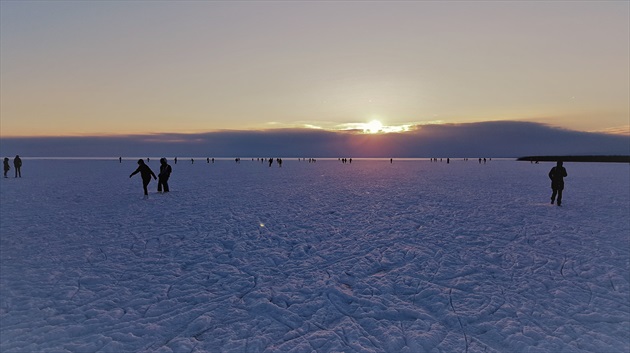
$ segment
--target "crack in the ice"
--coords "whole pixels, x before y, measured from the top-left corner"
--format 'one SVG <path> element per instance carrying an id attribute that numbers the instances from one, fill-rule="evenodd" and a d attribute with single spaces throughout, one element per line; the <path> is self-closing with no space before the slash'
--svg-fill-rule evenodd
<path id="1" fill-rule="evenodd" d="M 460 317 L 457 313 L 454 307 L 452 299 L 452 287 L 449 291 L 449 301 L 451 308 L 456 316 L 458 320 L 460 326 L 463 332 L 464 337 L 465 341 L 465 352 L 467 353 L 468 351 L 468 342 L 466 330 L 465 330 Z"/>

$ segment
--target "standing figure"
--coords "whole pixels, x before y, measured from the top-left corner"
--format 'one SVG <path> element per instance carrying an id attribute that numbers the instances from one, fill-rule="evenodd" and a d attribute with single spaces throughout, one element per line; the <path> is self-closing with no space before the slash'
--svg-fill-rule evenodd
<path id="1" fill-rule="evenodd" d="M 161 158 L 160 161 L 160 171 L 158 175 L 158 184 L 157 191 L 160 192 L 169 192 L 168 180 L 172 171 L 171 167 L 167 162 L 166 158 Z"/>
<path id="2" fill-rule="evenodd" d="M 20 157 L 17 154 L 13 161 L 14 166 L 15 170 L 15 176 L 16 178 L 19 177 L 21 178 L 21 170 L 22 162 Z"/>
<path id="3" fill-rule="evenodd" d="M 558 161 L 556 166 L 551 169 L 548 175 L 551 180 L 552 195 L 551 196 L 551 204 L 554 204 L 557 195 L 557 206 L 561 206 L 562 196 L 564 186 L 564 182 L 563 178 L 567 176 L 567 172 L 563 165 L 563 161 Z"/>
<path id="4" fill-rule="evenodd" d="M 144 199 L 148 198 L 148 191 L 147 187 L 151 180 L 151 175 L 154 179 L 158 179 L 154 173 L 150 168 L 142 159 L 139 159 L 137 163 L 139 166 L 134 172 L 130 174 L 129 178 L 138 173 L 140 173 L 142 178 L 144 194 Z"/>
<path id="5" fill-rule="evenodd" d="M 9 160 L 8 156 L 7 158 L 6 156 L 3 161 L 4 178 L 7 178 L 7 174 L 10 169 Z"/>

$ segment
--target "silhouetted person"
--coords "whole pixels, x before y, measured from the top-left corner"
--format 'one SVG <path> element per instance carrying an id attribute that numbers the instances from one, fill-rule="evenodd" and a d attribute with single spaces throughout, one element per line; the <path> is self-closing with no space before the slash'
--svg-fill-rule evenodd
<path id="1" fill-rule="evenodd" d="M 13 161 L 14 166 L 15 170 L 15 176 L 16 178 L 19 177 L 21 178 L 21 171 L 22 161 L 18 154 L 16 156 Z"/>
<path id="2" fill-rule="evenodd" d="M 167 162 L 166 158 L 161 158 L 160 161 L 160 171 L 158 175 L 158 186 L 157 191 L 160 192 L 169 192 L 168 180 L 172 171 L 171 167 Z"/>
<path id="3" fill-rule="evenodd" d="M 174 163 L 177 164 L 177 157 L 174 158 Z"/>
<path id="4" fill-rule="evenodd" d="M 557 206 L 561 206 L 562 196 L 564 186 L 564 182 L 563 178 L 567 176 L 566 170 L 563 166 L 563 161 L 558 161 L 556 166 L 551 169 L 548 175 L 551 180 L 552 195 L 551 196 L 551 204 L 553 204 L 557 197 Z"/>
<path id="5" fill-rule="evenodd" d="M 6 156 L 3 161 L 4 178 L 7 178 L 7 174 L 10 169 L 9 160 L 8 156 L 7 158 Z"/>
<path id="6" fill-rule="evenodd" d="M 268 163 L 269 161 L 269 167 L 271 167 L 273 163 L 273 158 L 269 158 Z"/>
<path id="7" fill-rule="evenodd" d="M 139 159 L 137 163 L 139 166 L 134 172 L 130 174 L 129 178 L 138 173 L 140 173 L 142 178 L 143 186 L 143 187 L 145 198 L 148 198 L 148 191 L 147 187 L 151 180 L 151 175 L 154 179 L 158 179 L 154 173 L 145 162 L 141 159 Z"/>
<path id="8" fill-rule="evenodd" d="M 119 163 L 122 163 L 122 157 L 119 157 Z"/>

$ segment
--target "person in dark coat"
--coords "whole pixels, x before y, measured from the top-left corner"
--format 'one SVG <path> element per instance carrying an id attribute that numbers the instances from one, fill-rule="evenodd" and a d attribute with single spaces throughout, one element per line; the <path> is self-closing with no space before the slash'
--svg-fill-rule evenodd
<path id="1" fill-rule="evenodd" d="M 161 165 L 160 166 L 160 171 L 158 175 L 158 186 L 157 191 L 160 192 L 169 192 L 168 180 L 172 171 L 172 170 L 171 166 L 167 163 L 167 159 L 165 158 L 161 158 L 160 161 Z"/>
<path id="2" fill-rule="evenodd" d="M 7 158 L 6 156 L 3 161 L 4 178 L 7 178 L 7 174 L 10 169 L 9 160 L 8 156 Z"/>
<path id="3" fill-rule="evenodd" d="M 154 179 L 158 179 L 154 173 L 150 168 L 142 159 L 139 159 L 137 163 L 139 166 L 134 172 L 130 174 L 129 178 L 130 178 L 135 175 L 135 174 L 140 173 L 142 178 L 143 183 L 143 187 L 145 198 L 148 198 L 148 191 L 147 187 L 151 180 L 151 175 Z"/>
<path id="4" fill-rule="evenodd" d="M 564 189 L 564 182 L 563 178 L 568 176 L 566 170 L 563 166 L 563 161 L 558 161 L 556 166 L 551 169 L 548 175 L 551 180 L 552 195 L 551 196 L 551 204 L 554 204 L 557 195 L 557 206 L 561 206 L 563 189 Z"/>
<path id="5" fill-rule="evenodd" d="M 21 170 L 22 162 L 20 157 L 19 156 L 17 154 L 13 161 L 15 170 L 15 176 L 16 178 L 19 177 L 21 178 Z"/>

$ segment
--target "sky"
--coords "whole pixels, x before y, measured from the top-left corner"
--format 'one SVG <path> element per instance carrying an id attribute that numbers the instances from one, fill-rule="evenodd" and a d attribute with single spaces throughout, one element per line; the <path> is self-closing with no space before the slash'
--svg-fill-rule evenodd
<path id="1" fill-rule="evenodd" d="M 425 126 L 506 121 L 528 122 L 574 131 L 630 134 L 630 2 L 624 1 L 288 1 L 4 1 L 0 1 L 0 139 L 27 137 L 65 137 L 188 134 L 192 140 L 198 135 L 221 131 L 274 131 L 278 129 L 304 129 L 366 133 L 411 132 Z"/>
<path id="2" fill-rule="evenodd" d="M 426 125 L 408 132 L 373 134 L 354 131 L 331 131 L 319 129 L 236 130 L 191 134 L 176 133 L 143 135 L 6 138 L 0 140 L 0 151 L 5 155 L 12 156 L 16 154 L 31 157 L 93 157 L 126 158 L 151 157 L 184 158 L 191 157 L 204 159 L 230 157 L 275 158 L 280 157 L 307 158 L 472 158 L 489 157 L 514 158 L 528 156 L 563 155 L 630 155 L 630 136 L 615 134 L 581 132 L 547 126 L 538 123 L 497 121 L 457 124 L 438 124 Z"/>

